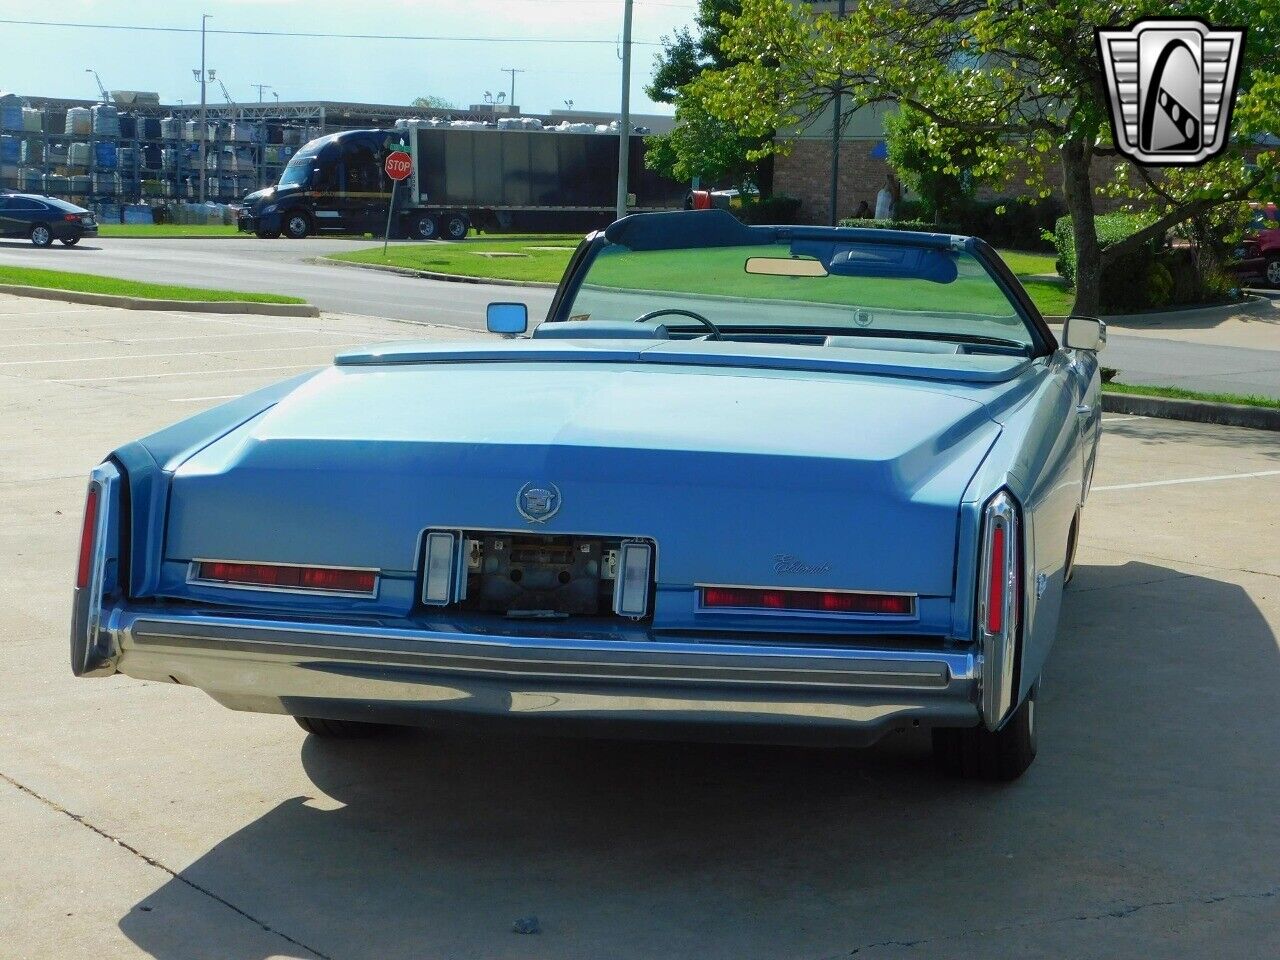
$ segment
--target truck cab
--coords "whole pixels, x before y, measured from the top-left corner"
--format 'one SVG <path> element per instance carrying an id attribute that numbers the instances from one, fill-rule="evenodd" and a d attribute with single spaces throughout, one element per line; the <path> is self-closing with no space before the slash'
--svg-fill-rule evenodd
<path id="1" fill-rule="evenodd" d="M 387 154 L 398 147 L 401 139 L 392 131 L 346 131 L 310 141 L 297 152 L 285 168 L 277 185 L 246 195 L 238 229 L 264 237 L 284 236 L 297 239 L 321 232 L 378 233 L 384 230 L 392 183 L 382 170 Z"/>

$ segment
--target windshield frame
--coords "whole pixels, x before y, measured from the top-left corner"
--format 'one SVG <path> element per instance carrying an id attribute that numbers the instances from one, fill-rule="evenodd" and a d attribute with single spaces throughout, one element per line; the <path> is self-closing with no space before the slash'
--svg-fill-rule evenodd
<path id="1" fill-rule="evenodd" d="M 788 243 L 794 240 L 855 241 L 862 243 L 900 244 L 904 242 L 932 246 L 947 245 L 971 254 L 988 273 L 1009 301 L 1016 314 L 1026 325 L 1032 341 L 1030 357 L 1050 356 L 1059 348 L 1058 341 L 1020 282 L 991 246 L 979 238 L 914 232 L 859 228 L 784 226 L 777 227 L 745 226 L 725 212 L 735 225 L 729 229 L 751 238 L 746 244 Z M 605 231 L 598 231 L 587 235 L 574 253 L 553 299 L 544 322 L 571 322 L 570 310 L 595 259 L 611 242 L 608 233 L 618 234 L 618 228 L 643 218 L 678 217 L 714 218 L 716 210 L 665 214 L 637 214 L 616 222 Z M 731 326 L 724 329 L 731 338 L 735 331 Z M 689 249 L 699 249 L 699 244 L 689 243 Z M 704 246 L 716 246 L 722 244 L 709 243 Z"/>

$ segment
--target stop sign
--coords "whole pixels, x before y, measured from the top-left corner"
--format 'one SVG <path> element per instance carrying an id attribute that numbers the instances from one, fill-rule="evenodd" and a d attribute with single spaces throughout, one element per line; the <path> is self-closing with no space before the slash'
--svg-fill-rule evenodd
<path id="1" fill-rule="evenodd" d="M 393 181 L 402 181 L 411 175 L 413 163 L 410 155 L 402 151 L 395 151 L 387 156 L 384 167 L 386 173 Z"/>

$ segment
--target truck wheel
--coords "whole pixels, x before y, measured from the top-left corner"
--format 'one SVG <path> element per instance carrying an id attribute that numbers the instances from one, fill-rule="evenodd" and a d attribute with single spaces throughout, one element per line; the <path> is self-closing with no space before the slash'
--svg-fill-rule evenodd
<path id="1" fill-rule="evenodd" d="M 1267 261 L 1264 269 L 1266 281 L 1271 287 L 1280 288 L 1280 256 L 1272 256 Z"/>
<path id="2" fill-rule="evenodd" d="M 300 727 L 309 733 L 327 739 L 363 739 L 379 735 L 389 729 L 387 725 L 382 724 L 296 716 L 294 718 Z"/>
<path id="3" fill-rule="evenodd" d="M 296 211 L 288 214 L 285 219 L 283 229 L 284 235 L 291 239 L 302 239 L 307 237 L 311 231 L 310 220 L 304 212 Z"/>
<path id="4" fill-rule="evenodd" d="M 433 240 L 438 239 L 440 232 L 440 225 L 436 215 L 425 213 L 412 218 L 410 225 L 410 236 L 417 240 Z"/>
<path id="5" fill-rule="evenodd" d="M 444 233 L 449 240 L 458 241 L 466 239 L 470 228 L 469 219 L 462 213 L 452 213 L 447 216 L 444 225 Z"/>
<path id="6" fill-rule="evenodd" d="M 947 775 L 964 779 L 1004 782 L 1013 781 L 1026 771 L 1034 759 L 1037 747 L 1035 703 L 1039 685 L 1038 681 L 1026 699 L 1000 730 L 993 732 L 980 725 L 972 728 L 935 728 L 932 732 L 933 755 L 938 766 Z"/>
<path id="7" fill-rule="evenodd" d="M 50 246 L 53 240 L 53 235 L 49 227 L 44 224 L 37 224 L 31 228 L 30 235 L 31 242 L 37 247 L 42 248 L 46 248 Z"/>

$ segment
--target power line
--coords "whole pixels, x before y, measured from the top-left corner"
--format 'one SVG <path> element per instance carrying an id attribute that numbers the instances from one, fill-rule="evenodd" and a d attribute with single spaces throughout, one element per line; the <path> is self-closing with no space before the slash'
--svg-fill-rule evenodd
<path id="1" fill-rule="evenodd" d="M 207 34 L 292 38 L 370 40 L 508 43 L 537 43 L 591 45 L 615 45 L 615 39 L 566 38 L 554 37 L 510 37 L 380 34 L 359 34 L 257 30 L 209 29 Z M 28 20 L 0 18 L 0 24 L 31 26 L 178 33 L 200 33 L 199 28 L 150 26 L 134 26 L 117 24 Z M 662 46 L 659 41 L 633 41 L 635 45 Z"/>

